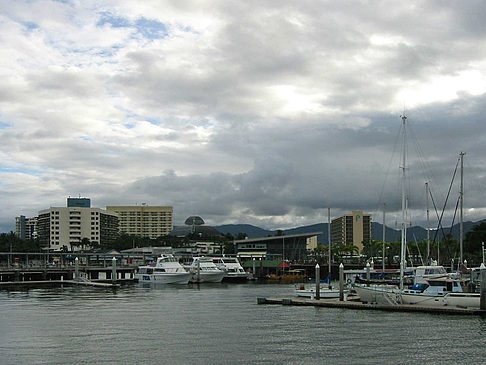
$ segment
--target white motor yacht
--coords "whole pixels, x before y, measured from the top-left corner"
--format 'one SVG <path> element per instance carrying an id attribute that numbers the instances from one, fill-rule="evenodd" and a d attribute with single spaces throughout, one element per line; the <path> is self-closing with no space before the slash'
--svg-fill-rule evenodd
<path id="1" fill-rule="evenodd" d="M 225 272 L 223 279 L 223 281 L 237 282 L 242 281 L 246 281 L 250 278 L 248 274 L 243 268 L 236 257 L 228 257 L 222 256 L 224 257 L 213 257 L 213 263 L 221 270 Z"/>
<path id="2" fill-rule="evenodd" d="M 187 272 L 174 256 L 171 254 L 162 254 L 157 260 L 155 266 L 140 266 L 138 272 L 135 277 L 140 282 L 151 282 L 163 284 L 188 284 L 192 273 Z"/>
<path id="3" fill-rule="evenodd" d="M 214 263 L 211 257 L 194 257 L 191 265 L 184 267 L 189 271 L 191 275 L 190 282 L 195 283 L 216 283 L 221 282 L 225 274 L 225 271 L 219 269 Z"/>

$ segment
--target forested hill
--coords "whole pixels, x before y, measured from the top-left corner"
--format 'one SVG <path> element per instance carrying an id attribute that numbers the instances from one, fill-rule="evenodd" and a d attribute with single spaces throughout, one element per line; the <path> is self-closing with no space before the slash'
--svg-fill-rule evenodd
<path id="1" fill-rule="evenodd" d="M 230 233 L 235 237 L 240 233 L 246 233 L 249 238 L 257 238 L 276 235 L 277 231 L 268 230 L 247 224 L 232 224 L 226 225 L 214 226 L 222 234 Z M 299 227 L 290 229 L 282 230 L 285 235 L 319 232 L 324 232 L 318 238 L 319 243 L 327 244 L 328 240 L 328 223 L 319 223 L 312 225 Z M 420 241 L 426 239 L 427 235 L 425 228 L 418 226 L 408 227 L 407 234 L 407 241 L 413 241 L 415 240 Z M 400 230 L 386 226 L 386 241 L 400 241 Z M 382 241 L 382 224 L 376 222 L 372 222 L 372 239 Z M 443 230 L 445 234 L 451 234 L 455 239 L 459 240 L 459 224 L 455 224 L 452 228 L 445 226 Z M 475 226 L 486 220 L 476 222 L 464 222 L 464 235 Z M 441 239 L 443 234 L 440 230 L 437 235 L 437 239 Z M 430 236 L 432 240 L 436 233 L 435 231 L 431 231 Z"/>

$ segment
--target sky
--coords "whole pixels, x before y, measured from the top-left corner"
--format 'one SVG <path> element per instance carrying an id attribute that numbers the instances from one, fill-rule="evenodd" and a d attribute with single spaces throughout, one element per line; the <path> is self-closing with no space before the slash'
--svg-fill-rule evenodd
<path id="1" fill-rule="evenodd" d="M 285 229 L 328 221 L 328 207 L 333 218 L 357 209 L 372 214 L 372 221 L 381 222 L 385 203 L 387 226 L 401 221 L 401 115 L 407 115 L 407 186 L 410 225 L 426 225 L 425 181 L 429 183 L 439 215 L 445 205 L 444 224 L 451 224 L 460 190 L 458 171 L 446 205 L 445 201 L 460 152 L 464 151 L 464 221 L 486 219 L 486 116 L 486 2 L 482 1 L 264 1 L 58 0 L 0 0 L 0 200 L 0 232 L 14 230 L 15 215 L 36 216 L 41 209 L 66 205 L 66 197 L 90 197 L 94 208 L 110 205 L 173 205 L 175 225 L 181 225 L 189 215 L 199 215 L 209 224 L 251 224 L 268 229 Z M 430 226 L 437 226 L 436 214 L 430 201 Z"/>

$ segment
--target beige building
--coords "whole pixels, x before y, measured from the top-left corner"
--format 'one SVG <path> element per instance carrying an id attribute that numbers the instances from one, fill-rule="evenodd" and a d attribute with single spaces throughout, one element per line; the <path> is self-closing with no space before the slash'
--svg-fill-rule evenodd
<path id="1" fill-rule="evenodd" d="M 16 236 L 22 239 L 28 240 L 37 238 L 37 217 L 28 218 L 22 215 L 15 218 L 15 232 Z"/>
<path id="2" fill-rule="evenodd" d="M 107 211 L 113 212 L 117 214 L 119 218 L 119 232 L 137 236 L 148 237 L 154 239 L 160 236 L 164 236 L 173 230 L 173 207 L 169 206 L 157 206 L 142 205 L 138 206 L 106 206 Z"/>
<path id="3" fill-rule="evenodd" d="M 353 211 L 349 214 L 347 214 L 332 220 L 331 225 L 332 244 L 347 244 L 351 243 L 359 248 L 360 252 L 363 250 L 363 242 L 371 241 L 371 215 L 363 213 L 362 211 Z"/>
<path id="4" fill-rule="evenodd" d="M 84 238 L 89 239 L 90 244 L 99 244 L 108 245 L 116 239 L 118 231 L 118 218 L 116 214 L 112 212 L 108 212 L 99 208 L 81 207 L 52 207 L 39 212 L 37 226 L 38 236 L 42 247 L 55 251 L 59 251 L 63 249 L 72 250 L 89 249 L 89 247 L 81 247 Z"/>

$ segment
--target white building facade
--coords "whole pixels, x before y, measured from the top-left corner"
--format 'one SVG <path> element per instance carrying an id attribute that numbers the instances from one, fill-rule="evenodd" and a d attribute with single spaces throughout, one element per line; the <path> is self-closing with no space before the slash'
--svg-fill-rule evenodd
<path id="1" fill-rule="evenodd" d="M 93 245 L 102 244 L 107 245 L 111 242 L 116 239 L 118 232 L 118 217 L 116 213 L 106 211 L 99 208 L 73 207 L 52 207 L 39 212 L 37 227 L 39 239 L 41 246 L 47 249 L 55 251 L 67 250 L 72 251 L 83 249 L 87 249 L 90 247 L 82 247 L 88 242 Z"/>

